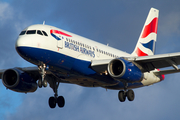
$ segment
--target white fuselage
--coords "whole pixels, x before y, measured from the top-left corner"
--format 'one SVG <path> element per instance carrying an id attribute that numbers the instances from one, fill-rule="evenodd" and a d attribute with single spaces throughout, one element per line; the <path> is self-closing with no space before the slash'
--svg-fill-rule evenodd
<path id="1" fill-rule="evenodd" d="M 26 33 L 19 36 L 19 37 L 16 43 L 16 48 L 27 48 L 26 50 L 22 49 L 23 50 L 17 50 L 18 52 L 23 58 L 32 63 L 38 65 L 42 63 L 50 64 L 50 66 L 59 67 L 67 71 L 75 68 L 75 66 L 77 67 L 78 66 L 74 64 L 79 64 L 79 67 L 82 67 L 82 69 L 77 69 L 78 75 L 74 78 L 78 78 L 77 76 L 82 73 L 82 76 L 86 76 L 86 77 L 89 81 L 93 81 L 92 83 L 97 80 L 93 77 L 92 80 L 90 75 L 95 73 L 96 72 L 87 68 L 83 68 L 83 65 L 91 63 L 92 60 L 101 60 L 118 58 L 123 57 L 131 57 L 131 54 L 124 52 L 103 44 L 94 41 L 77 35 L 60 29 L 52 26 L 44 25 L 32 25 L 24 30 Z M 154 83 L 161 81 L 161 79 L 159 76 L 155 76 L 152 72 L 146 72 L 142 81 L 136 85 L 135 83 L 129 86 L 132 88 L 135 88 L 153 84 Z M 112 89 L 121 89 L 124 87 L 120 85 L 118 86 L 116 85 L 120 82 L 112 82 L 114 83 L 109 82 L 106 84 L 101 81 L 97 81 L 100 82 L 98 86 L 106 87 Z M 77 84 L 81 85 L 76 81 L 72 80 L 72 78 L 67 78 L 68 82 Z M 31 33 L 31 30 L 36 30 L 36 33 Z M 41 52 L 37 51 L 38 50 L 44 51 L 42 56 Z M 37 30 L 41 31 L 41 33 L 38 34 Z M 43 31 L 46 32 L 47 36 L 42 32 Z M 81 83 L 85 77 L 83 77 L 82 81 L 79 77 Z M 30 30 L 29 34 L 26 32 Z M 113 85 L 117 87 L 113 88 Z M 58 55 L 62 55 L 60 56 L 58 58 Z M 83 61 L 82 65 L 81 61 Z M 85 86 L 87 85 L 83 85 L 81 86 Z M 110 86 L 112 87 L 107 87 Z"/>

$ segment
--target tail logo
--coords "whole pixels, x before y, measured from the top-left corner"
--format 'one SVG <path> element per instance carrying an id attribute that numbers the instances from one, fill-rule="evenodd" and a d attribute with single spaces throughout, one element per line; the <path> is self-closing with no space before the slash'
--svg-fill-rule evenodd
<path id="1" fill-rule="evenodd" d="M 157 17 L 155 18 L 147 25 L 145 27 L 142 35 L 141 38 L 145 38 L 151 33 L 156 33 L 157 34 L 158 18 Z"/>
<path id="2" fill-rule="evenodd" d="M 149 49 L 153 52 L 154 45 L 155 41 L 153 40 L 152 40 L 147 43 L 141 43 L 144 47 Z"/>
<path id="3" fill-rule="evenodd" d="M 157 33 L 158 19 L 156 16 L 149 24 L 145 26 L 140 39 L 141 39 L 140 43 L 143 47 L 148 49 L 151 50 L 152 53 L 154 53 L 154 47 L 155 41 L 154 39 L 156 38 L 153 38 L 153 39 L 149 41 L 149 38 L 146 38 L 152 33 L 158 34 Z M 148 56 L 148 53 L 143 52 L 145 51 L 148 52 L 148 51 L 142 48 L 141 49 L 138 47 L 137 46 L 136 53 L 138 56 Z M 144 42 L 147 41 L 149 42 Z"/>

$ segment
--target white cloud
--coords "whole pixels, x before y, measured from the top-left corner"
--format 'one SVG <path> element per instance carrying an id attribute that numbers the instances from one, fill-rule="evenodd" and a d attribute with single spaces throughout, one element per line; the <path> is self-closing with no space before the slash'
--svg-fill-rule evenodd
<path id="1" fill-rule="evenodd" d="M 7 20 L 8 19 L 12 19 L 13 17 L 13 10 L 11 6 L 7 3 L 4 3 L 0 2 L 0 20 L 1 22 Z"/>

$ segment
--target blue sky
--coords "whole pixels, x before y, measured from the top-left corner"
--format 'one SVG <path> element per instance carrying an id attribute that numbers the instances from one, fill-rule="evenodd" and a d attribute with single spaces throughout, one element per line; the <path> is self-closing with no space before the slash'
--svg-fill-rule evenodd
<path id="1" fill-rule="evenodd" d="M 68 0 L 53 0 L 49 1 L 39 0 L 31 0 L 27 1 L 17 0 L 0 0 L 0 57 L 0 69 L 6 69 L 16 67 L 21 67 L 34 66 L 22 59 L 15 51 L 15 42 L 20 32 L 26 27 L 33 24 L 41 24 L 46 20 L 46 24 L 55 26 L 60 28 L 105 44 L 109 43 L 109 45 L 118 49 L 131 53 L 135 46 L 140 33 L 151 6 L 160 10 L 158 32 L 158 36 L 156 46 L 156 54 L 179 52 L 180 50 L 179 43 L 180 45 L 180 1 L 174 0 L 166 0 L 162 1 L 158 0 L 110 0 L 78 0 L 74 1 Z M 173 74 L 171 75 L 166 75 L 166 79 L 162 82 L 151 86 L 135 89 L 136 97 L 133 102 L 126 101 L 125 103 L 120 103 L 117 97 L 118 91 L 109 90 L 107 91 L 102 88 L 87 88 L 75 85 L 67 84 L 61 84 L 58 90 L 59 95 L 63 95 L 66 100 L 66 106 L 62 109 L 58 108 L 50 109 L 48 105 L 48 98 L 54 94 L 50 87 L 38 89 L 36 92 L 27 94 L 17 93 L 6 89 L 1 82 L 0 87 L 0 119 L 12 120 L 51 119 L 55 119 L 70 120 L 74 119 L 83 120 L 101 119 L 105 120 L 114 119 L 112 120 L 123 119 L 130 120 L 132 119 L 145 120 L 174 119 L 172 120 L 180 119 L 179 110 L 180 112 L 180 96 L 179 94 L 180 74 Z"/>

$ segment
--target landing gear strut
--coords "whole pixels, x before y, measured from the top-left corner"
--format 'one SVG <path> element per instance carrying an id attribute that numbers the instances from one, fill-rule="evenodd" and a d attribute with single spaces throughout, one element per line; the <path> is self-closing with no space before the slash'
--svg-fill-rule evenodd
<path id="1" fill-rule="evenodd" d="M 52 87 L 55 94 L 54 93 L 54 97 L 50 97 L 49 100 L 49 104 L 50 108 L 55 108 L 56 106 L 56 102 L 60 108 L 64 107 L 65 104 L 65 100 L 63 96 L 59 96 L 58 98 L 57 90 L 59 85 L 59 82 L 53 81 L 52 86 L 49 87 Z"/>
<path id="2" fill-rule="evenodd" d="M 41 79 L 39 79 L 38 84 L 39 88 L 43 87 L 41 86 L 47 87 L 47 80 L 45 79 L 46 73 L 46 66 L 47 65 L 43 64 L 39 66 L 38 67 L 41 72 L 40 71 L 41 77 Z"/>
<path id="3" fill-rule="evenodd" d="M 118 96 L 120 102 L 124 102 L 126 100 L 126 96 L 127 97 L 129 101 L 133 101 L 135 97 L 134 91 L 130 89 L 130 90 L 127 91 L 127 88 L 128 84 L 126 83 L 124 84 L 125 88 L 124 86 L 124 91 L 119 91 Z"/>

